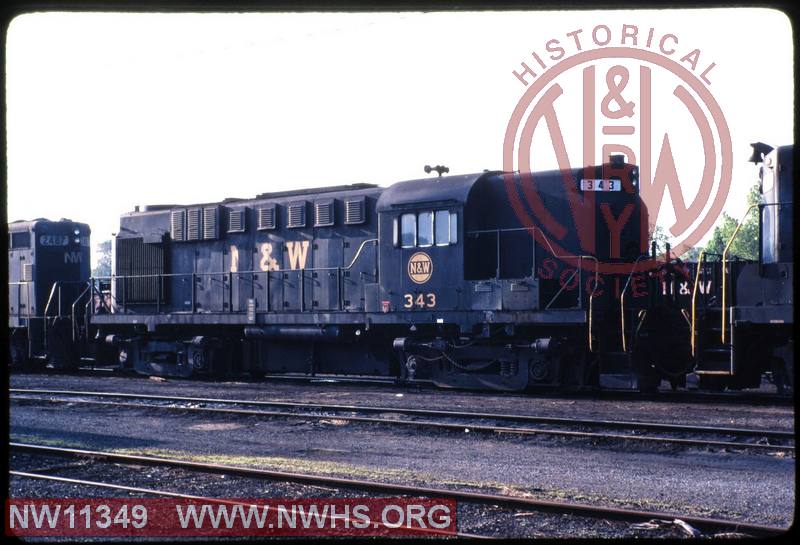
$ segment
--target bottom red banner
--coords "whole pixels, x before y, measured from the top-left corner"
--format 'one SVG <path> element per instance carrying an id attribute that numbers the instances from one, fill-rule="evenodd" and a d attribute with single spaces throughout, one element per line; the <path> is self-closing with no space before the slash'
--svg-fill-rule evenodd
<path id="1" fill-rule="evenodd" d="M 456 504 L 454 500 L 422 498 L 270 499 L 212 499 L 94 498 L 25 499 L 17 498 L 6 501 L 6 534 L 27 537 L 62 536 L 66 537 L 141 536 L 180 537 L 309 536 L 390 536 L 445 537 L 456 534 Z"/>

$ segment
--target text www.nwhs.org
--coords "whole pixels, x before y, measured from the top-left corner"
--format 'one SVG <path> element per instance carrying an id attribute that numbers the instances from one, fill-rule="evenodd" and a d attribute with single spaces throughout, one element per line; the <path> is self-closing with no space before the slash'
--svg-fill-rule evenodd
<path id="1" fill-rule="evenodd" d="M 77 499 L 12 499 L 7 501 L 6 518 L 6 535 L 26 536 L 242 536 L 263 535 L 286 536 L 427 536 L 452 535 L 456 533 L 456 504 L 453 500 L 422 498 L 314 499 L 291 500 L 269 499 L 222 499 L 209 502 L 168 499 Z"/>

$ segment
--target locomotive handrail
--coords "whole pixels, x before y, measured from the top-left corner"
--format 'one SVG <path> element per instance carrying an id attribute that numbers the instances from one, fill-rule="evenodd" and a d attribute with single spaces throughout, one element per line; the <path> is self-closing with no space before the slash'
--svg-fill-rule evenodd
<path id="1" fill-rule="evenodd" d="M 71 306 L 71 318 L 72 332 L 73 342 L 77 341 L 76 336 L 76 328 L 77 330 L 76 321 L 75 308 L 77 304 L 86 293 L 88 291 L 92 289 L 91 283 L 87 282 L 87 285 L 77 298 L 73 302 Z"/>
<path id="2" fill-rule="evenodd" d="M 47 303 L 46 304 L 43 316 L 43 345 L 46 350 L 48 347 L 48 337 L 47 333 L 48 315 L 49 308 L 51 303 L 57 287 L 59 292 L 59 306 L 60 304 L 60 280 L 53 283 L 51 288 Z"/>
<path id="3" fill-rule="evenodd" d="M 745 220 L 751 211 L 756 208 L 760 208 L 760 204 L 754 204 L 749 206 L 727 243 L 722 254 L 722 289 L 721 326 L 721 340 L 722 344 L 725 344 L 726 334 L 726 321 L 727 291 L 727 255 L 730 248 L 738 233 L 743 225 Z"/>
<path id="4" fill-rule="evenodd" d="M 549 309 L 552 304 L 565 289 L 571 280 L 580 272 L 578 291 L 580 297 L 583 289 L 582 280 L 582 259 L 589 259 L 595 261 L 595 273 L 592 291 L 589 296 L 588 321 L 588 344 L 590 352 L 593 351 L 592 327 L 593 311 L 593 302 L 598 286 L 599 262 L 595 256 L 587 255 L 562 255 L 556 253 L 546 234 L 540 228 L 534 227 L 524 227 L 520 228 L 476 230 L 466 232 L 466 236 L 476 234 L 495 233 L 497 237 L 498 252 L 497 267 L 498 272 L 497 277 L 499 280 L 499 270 L 500 266 L 499 253 L 499 249 L 500 233 L 509 232 L 528 231 L 539 232 L 550 251 L 553 256 L 560 259 L 571 258 L 579 259 L 578 267 L 545 306 L 545 310 Z"/>
<path id="5" fill-rule="evenodd" d="M 348 271 L 352 269 L 361 256 L 366 245 L 380 242 L 377 238 L 363 240 L 349 264 L 345 266 L 316 267 L 295 269 L 287 268 L 274 269 L 265 271 L 259 270 L 206 272 L 178 273 L 161 273 L 138 275 L 113 275 L 106 277 L 95 277 L 94 280 L 107 280 L 112 283 L 116 280 L 136 279 L 155 278 L 161 279 L 166 278 L 191 277 L 195 282 L 197 277 L 214 277 L 221 276 L 228 279 L 230 292 L 234 273 L 238 279 L 246 275 L 266 274 L 268 278 L 271 273 L 296 273 L 303 278 L 301 282 L 301 291 L 304 290 L 305 278 L 305 273 L 325 271 Z M 193 281 L 192 298 L 192 312 L 195 312 L 194 289 Z M 160 306 L 160 287 L 156 298 L 157 306 Z M 303 292 L 301 303 L 301 311 L 305 301 L 305 296 Z M 231 294 L 229 293 L 231 309 L 233 305 Z M 339 308 L 343 306 L 340 301 Z"/>
<path id="6" fill-rule="evenodd" d="M 706 253 L 703 249 L 698 256 L 697 269 L 693 287 L 691 305 L 691 337 L 690 337 L 692 357 L 696 357 L 696 302 L 698 289 L 699 279 L 703 269 L 703 263 Z"/>
<path id="7" fill-rule="evenodd" d="M 378 242 L 378 238 L 364 240 L 361 244 L 355 256 L 347 266 L 341 267 L 317 267 L 298 269 L 272 269 L 268 271 L 254 270 L 236 271 L 235 274 L 256 274 L 268 272 L 298 272 L 300 271 L 313 272 L 342 269 L 340 270 L 348 270 L 352 268 L 366 244 Z M 228 275 L 232 271 L 219 271 L 217 272 L 171 273 L 161 273 L 137 275 L 113 275 L 105 277 L 94 277 L 98 280 L 107 280 L 112 281 L 116 279 L 135 279 L 165 277 L 198 276 L 211 276 Z"/>
<path id="8" fill-rule="evenodd" d="M 624 299 L 632 277 L 640 260 L 649 256 L 646 254 L 641 254 L 634 262 L 631 272 L 630 272 L 620 296 L 621 324 L 621 336 L 623 352 L 627 352 L 627 347 L 625 331 L 625 326 Z"/>

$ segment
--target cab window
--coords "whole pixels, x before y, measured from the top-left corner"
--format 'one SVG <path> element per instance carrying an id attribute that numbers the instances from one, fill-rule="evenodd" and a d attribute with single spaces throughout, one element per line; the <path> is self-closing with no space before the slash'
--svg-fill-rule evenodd
<path id="1" fill-rule="evenodd" d="M 450 236 L 450 213 L 446 210 L 439 210 L 435 212 L 435 238 L 437 246 L 445 246 L 450 244 L 451 237 Z"/>
<path id="2" fill-rule="evenodd" d="M 30 232 L 26 231 L 22 232 L 10 233 L 10 249 L 29 248 L 31 243 L 31 239 Z"/>
<path id="3" fill-rule="evenodd" d="M 433 228 L 434 216 L 433 212 L 420 212 L 418 216 L 418 246 L 423 247 L 428 247 L 434 245 L 434 232 Z"/>
<path id="4" fill-rule="evenodd" d="M 403 214 L 399 218 L 395 217 L 393 221 L 393 244 L 403 248 L 441 246 L 445 246 L 458 243 L 458 218 L 456 213 L 445 210 L 437 210 Z"/>
<path id="5" fill-rule="evenodd" d="M 403 214 L 401 217 L 401 246 L 405 248 L 415 247 L 417 239 L 416 224 L 416 218 L 415 214 Z"/>

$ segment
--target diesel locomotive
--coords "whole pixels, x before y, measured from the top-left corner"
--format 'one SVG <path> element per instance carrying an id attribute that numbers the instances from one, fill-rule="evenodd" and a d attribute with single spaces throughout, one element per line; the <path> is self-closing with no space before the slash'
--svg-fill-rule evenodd
<path id="1" fill-rule="evenodd" d="M 41 218 L 31 221 L 18 221 L 8 224 L 9 348 L 9 361 L 11 365 L 19 365 L 30 360 L 46 361 L 55 366 L 66 366 L 78 362 L 81 338 L 85 337 L 85 331 L 76 331 L 79 324 L 78 315 L 85 318 L 84 308 L 77 309 L 72 306 L 88 288 L 90 273 L 90 229 L 88 225 L 65 219 L 55 222 Z"/>
<path id="2" fill-rule="evenodd" d="M 144 374 L 182 377 L 274 374 L 384 376 L 404 381 L 427 380 L 444 387 L 513 390 L 541 387 L 615 387 L 651 389 L 667 378 L 676 387 L 689 383 L 705 387 L 751 387 L 766 371 L 777 377 L 784 391 L 790 387 L 792 349 L 791 145 L 765 154 L 762 169 L 764 203 L 759 207 L 762 253 L 755 264 L 725 256 L 702 256 L 698 264 L 657 257 L 648 245 L 648 212 L 639 194 L 638 168 L 617 155 L 594 167 L 531 173 L 489 171 L 400 182 L 386 188 L 363 184 L 261 194 L 254 198 L 188 205 L 150 205 L 122 215 L 113 243 L 112 276 L 107 279 L 90 278 L 84 269 L 73 300 L 58 308 L 13 306 L 24 279 L 9 285 L 12 338 L 37 320 L 66 346 L 71 339 L 81 348 L 53 359 L 51 365 L 77 364 L 79 357 L 112 360 L 115 365 Z M 26 356 L 46 357 L 55 342 L 29 332 Z M 56 318 L 67 325 L 54 334 Z M 717 345 L 712 339 L 723 328 Z"/>

